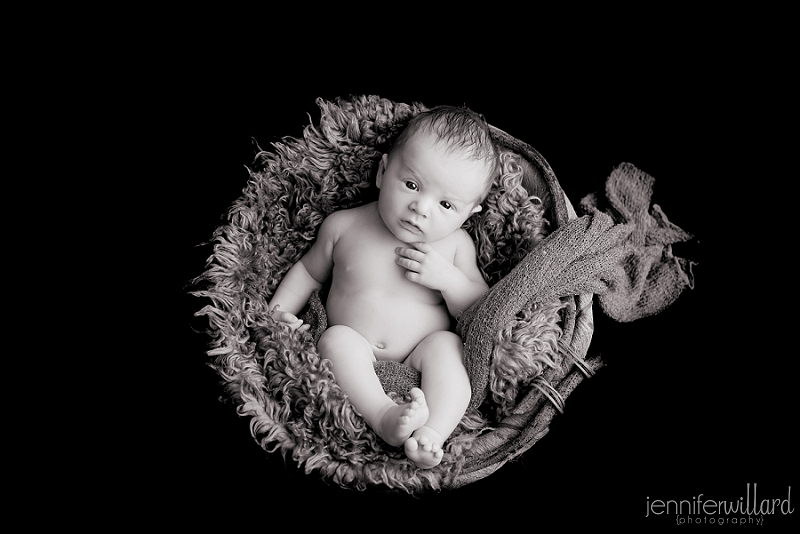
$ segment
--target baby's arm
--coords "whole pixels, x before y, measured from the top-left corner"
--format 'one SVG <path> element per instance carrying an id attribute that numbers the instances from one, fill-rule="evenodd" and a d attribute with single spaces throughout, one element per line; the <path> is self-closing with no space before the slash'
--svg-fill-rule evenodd
<path id="1" fill-rule="evenodd" d="M 320 289 L 328 278 L 333 267 L 333 248 L 338 235 L 338 228 L 340 224 L 340 217 L 333 213 L 322 223 L 316 240 L 309 251 L 289 270 L 277 288 L 269 304 L 269 308 L 275 319 L 289 323 L 295 330 L 303 323 L 296 316 L 308 301 L 312 293 Z"/>
<path id="2" fill-rule="evenodd" d="M 406 248 L 397 248 L 397 263 L 408 270 L 407 278 L 412 281 L 441 292 L 451 315 L 456 318 L 483 295 L 488 290 L 488 286 L 484 280 L 477 265 L 475 247 L 469 235 L 460 229 L 456 234 L 456 250 L 452 264 L 427 243 L 414 243 L 414 249 Z"/>
<path id="3" fill-rule="evenodd" d="M 463 278 L 457 278 L 453 281 L 453 285 L 442 292 L 451 314 L 454 317 L 458 318 L 462 312 L 468 308 L 484 295 L 489 289 L 477 265 L 476 252 L 475 246 L 467 231 L 457 231 L 458 239 L 454 260 L 454 264 L 463 275 Z"/>
<path id="4" fill-rule="evenodd" d="M 314 278 L 308 271 L 301 258 L 287 273 L 277 288 L 269 305 L 273 318 L 279 321 L 289 323 L 293 329 L 300 327 L 303 323 L 296 315 L 307 303 L 313 291 L 318 290 L 322 287 L 322 283 Z"/>

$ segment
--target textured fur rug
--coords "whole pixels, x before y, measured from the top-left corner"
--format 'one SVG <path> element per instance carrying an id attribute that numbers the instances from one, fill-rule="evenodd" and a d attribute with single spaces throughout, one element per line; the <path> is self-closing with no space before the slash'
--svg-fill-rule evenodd
<path id="1" fill-rule="evenodd" d="M 318 125 L 307 125 L 301 138 L 287 138 L 256 155 L 244 193 L 230 208 L 227 221 L 213 235 L 214 251 L 193 293 L 210 301 L 198 314 L 208 317 L 211 340 L 210 356 L 240 414 L 251 418 L 251 431 L 264 449 L 283 453 L 301 465 L 342 486 L 362 489 L 375 485 L 412 492 L 447 487 L 458 474 L 470 454 L 473 441 L 512 413 L 522 396 L 537 388 L 558 402 L 558 394 L 547 382 L 564 376 L 569 366 L 558 350 L 565 310 L 561 301 L 529 307 L 496 333 L 488 377 L 489 393 L 481 406 L 470 409 L 446 444 L 442 464 L 430 470 L 418 470 L 399 449 L 388 447 L 367 427 L 334 380 L 329 363 L 318 356 L 312 335 L 291 330 L 268 317 L 267 303 L 283 276 L 310 246 L 322 221 L 329 213 L 376 199 L 373 177 L 376 162 L 411 116 L 426 108 L 421 105 L 398 104 L 378 97 L 354 97 L 330 102 L 317 100 L 322 113 Z M 490 286 L 497 282 L 547 234 L 544 205 L 521 186 L 522 172 L 518 155 L 507 151 L 503 157 L 503 174 L 484 203 L 484 209 L 465 225 L 477 244 L 479 266 Z M 319 327 L 324 318 L 318 315 L 312 322 Z"/>

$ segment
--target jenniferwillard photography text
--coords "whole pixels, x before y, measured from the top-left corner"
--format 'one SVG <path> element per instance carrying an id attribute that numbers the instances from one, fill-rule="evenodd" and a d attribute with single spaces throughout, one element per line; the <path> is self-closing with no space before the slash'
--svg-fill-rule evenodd
<path id="1" fill-rule="evenodd" d="M 763 525 L 769 516 L 793 514 L 794 510 L 791 501 L 791 486 L 787 487 L 785 496 L 776 497 L 772 495 L 767 496 L 758 494 L 758 484 L 747 483 L 744 495 L 735 500 L 717 499 L 707 497 L 702 494 L 698 494 L 690 499 L 676 500 L 652 499 L 647 495 L 646 517 L 661 516 L 672 516 L 678 525 L 703 523 L 708 524 L 754 524 Z"/>

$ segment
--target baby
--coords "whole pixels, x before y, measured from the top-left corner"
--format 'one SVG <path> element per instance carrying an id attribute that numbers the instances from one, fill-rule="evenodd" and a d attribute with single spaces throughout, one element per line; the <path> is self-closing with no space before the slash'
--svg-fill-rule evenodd
<path id="1" fill-rule="evenodd" d="M 489 289 L 477 267 L 475 245 L 461 225 L 480 209 L 500 166 L 484 119 L 466 108 L 438 107 L 415 116 L 380 163 L 375 181 L 379 191 L 378 201 L 332 214 L 325 219 L 311 248 L 288 272 L 269 303 L 274 318 L 298 329 L 303 323 L 296 317 L 314 290 L 318 290 L 332 277 L 326 308 L 329 326 L 316 344 L 321 357 L 330 360 L 336 381 L 371 428 L 390 446 L 403 446 L 406 455 L 421 469 L 437 466 L 443 456 L 442 445 L 461 420 L 471 397 L 470 383 L 463 362 L 463 345 L 460 337 L 450 331 L 451 320 L 479 299 Z M 421 372 L 421 388 L 411 389 L 411 402 L 398 405 L 385 394 L 372 364 L 377 360 L 401 361 Z"/>

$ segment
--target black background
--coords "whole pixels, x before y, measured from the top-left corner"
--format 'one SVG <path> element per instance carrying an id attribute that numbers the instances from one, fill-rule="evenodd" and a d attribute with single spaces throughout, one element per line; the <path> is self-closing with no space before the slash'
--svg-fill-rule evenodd
<path id="1" fill-rule="evenodd" d="M 737 231 L 718 216 L 730 210 L 725 196 L 732 178 L 720 169 L 731 148 L 716 141 L 719 131 L 734 127 L 712 87 L 715 74 L 701 67 L 688 68 L 660 57 L 651 67 L 631 71 L 624 64 L 594 70 L 565 68 L 545 74 L 524 63 L 493 70 L 458 69 L 443 62 L 431 75 L 397 61 L 387 76 L 378 77 L 352 65 L 337 76 L 296 66 L 290 72 L 274 62 L 262 62 L 245 71 L 198 70 L 180 89 L 165 94 L 162 134 L 165 139 L 175 241 L 163 269 L 177 303 L 168 328 L 176 370 L 171 387 L 180 391 L 178 412 L 163 405 L 162 427 L 147 440 L 161 496 L 157 504 L 184 524 L 255 522 L 271 529 L 276 516 L 286 514 L 305 525 L 337 525 L 346 510 L 346 527 L 377 528 L 363 522 L 372 512 L 399 528 L 416 528 L 418 512 L 456 527 L 485 519 L 501 528 L 521 520 L 525 531 L 557 520 L 562 526 L 675 524 L 675 516 L 646 517 L 648 500 L 737 499 L 746 495 L 747 484 L 758 483 L 759 496 L 784 499 L 794 477 L 796 442 L 789 430 L 796 418 L 789 402 L 788 379 L 776 370 L 776 353 L 759 317 L 765 312 L 751 301 L 760 298 L 731 284 L 729 233 Z M 461 489 L 417 497 L 337 489 L 305 474 L 276 454 L 266 454 L 250 436 L 247 422 L 218 399 L 222 392 L 215 373 L 206 367 L 204 323 L 192 316 L 205 302 L 187 294 L 189 280 L 202 272 L 211 247 L 198 245 L 208 239 L 244 186 L 254 153 L 251 137 L 264 148 L 282 136 L 298 136 L 309 121 L 320 117 L 314 100 L 350 94 L 376 94 L 400 102 L 465 105 L 485 115 L 490 123 L 536 148 L 550 164 L 573 205 L 585 194 L 601 189 L 612 168 L 628 161 L 656 178 L 653 199 L 673 222 L 696 236 L 694 243 L 675 247 L 675 253 L 695 261 L 696 286 L 662 314 L 627 324 L 611 322 L 595 305 L 595 333 L 589 355 L 602 354 L 607 365 L 569 396 L 564 413 L 553 418 L 549 434 L 518 459 L 486 478 Z"/>

